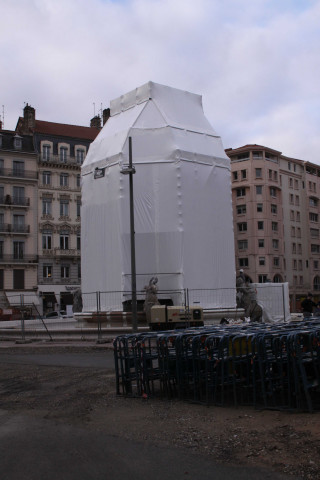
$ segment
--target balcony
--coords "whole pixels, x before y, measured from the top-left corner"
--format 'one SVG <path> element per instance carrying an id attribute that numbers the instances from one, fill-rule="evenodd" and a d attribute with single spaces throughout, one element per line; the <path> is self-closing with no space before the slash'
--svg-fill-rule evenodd
<path id="1" fill-rule="evenodd" d="M 26 197 L 15 197 L 10 195 L 6 195 L 4 196 L 0 196 L 0 205 L 19 206 L 23 207 L 27 207 L 30 206 L 30 198 Z"/>
<path id="2" fill-rule="evenodd" d="M 12 224 L 0 223 L 0 233 L 6 233 L 25 234 L 30 233 L 30 226 L 28 225 L 16 225 Z"/>
<path id="3" fill-rule="evenodd" d="M 38 173 L 36 172 L 31 171 L 22 169 L 16 169 L 0 168 L 0 177 L 14 178 L 33 179 L 37 179 L 38 177 Z"/>
<path id="4" fill-rule="evenodd" d="M 7 254 L 1 254 L 0 252 L 0 264 L 18 263 L 21 264 L 21 263 L 28 264 L 33 263 L 31 264 L 36 264 L 38 263 L 38 259 L 37 255 L 30 255 L 22 254 L 20 253 L 16 255 L 14 253 L 13 255 Z"/>
<path id="5" fill-rule="evenodd" d="M 55 247 L 54 249 L 44 249 L 42 252 L 43 257 L 51 257 L 49 258 L 58 257 L 76 257 L 74 256 L 80 257 L 80 250 L 79 250 L 75 248 L 69 249 L 63 249 Z"/>
<path id="6" fill-rule="evenodd" d="M 62 164 L 69 165 L 77 166 L 80 168 L 82 163 L 76 160 L 78 159 L 74 156 L 67 155 L 62 157 L 59 155 L 45 155 L 41 154 L 39 157 L 40 162 L 48 164 L 48 163 L 55 164 L 64 165 Z"/>

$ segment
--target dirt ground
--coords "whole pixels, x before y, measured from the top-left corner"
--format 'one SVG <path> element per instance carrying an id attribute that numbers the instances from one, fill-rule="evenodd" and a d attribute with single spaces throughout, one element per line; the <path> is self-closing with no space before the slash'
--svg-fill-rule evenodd
<path id="1" fill-rule="evenodd" d="M 0 364 L 0 380 L 1 408 L 8 411 L 34 416 L 105 432 L 128 439 L 136 439 L 157 445 L 181 447 L 223 463 L 263 466 L 290 475 L 294 475 L 306 479 L 320 479 L 320 413 L 290 413 L 275 411 L 259 411 L 251 407 L 208 407 L 176 400 L 153 398 L 146 399 L 118 397 L 115 392 L 115 379 L 113 371 L 93 368 L 51 367 L 24 365 Z"/>

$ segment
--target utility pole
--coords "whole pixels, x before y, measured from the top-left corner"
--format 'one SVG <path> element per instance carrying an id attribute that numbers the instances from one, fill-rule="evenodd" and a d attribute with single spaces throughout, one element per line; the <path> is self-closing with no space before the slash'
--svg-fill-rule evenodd
<path id="1" fill-rule="evenodd" d="M 130 233 L 131 255 L 131 279 L 132 301 L 132 331 L 137 333 L 137 304 L 136 281 L 136 273 L 135 250 L 135 239 L 134 216 L 134 208 L 133 185 L 133 175 L 136 173 L 135 168 L 132 163 L 132 139 L 133 138 L 129 137 L 129 165 L 122 168 L 121 173 L 125 175 L 129 175 L 129 190 L 130 212 Z"/>

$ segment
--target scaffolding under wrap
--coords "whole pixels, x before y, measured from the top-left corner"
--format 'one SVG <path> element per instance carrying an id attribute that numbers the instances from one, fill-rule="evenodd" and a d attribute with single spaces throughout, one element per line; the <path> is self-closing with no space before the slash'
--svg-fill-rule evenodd
<path id="1" fill-rule="evenodd" d="M 133 178 L 134 192 L 135 236 L 137 281 L 137 290 L 141 290 L 153 275 L 159 278 L 159 290 L 206 289 L 226 288 L 235 285 L 234 241 L 232 215 L 230 159 L 225 154 L 221 139 L 210 125 L 203 112 L 201 96 L 154 83 L 148 83 L 112 101 L 110 107 L 110 117 L 91 146 L 82 168 L 82 292 L 128 292 L 131 288 L 130 226 L 129 209 L 129 178 L 120 172 L 129 162 L 128 138 L 132 137 L 133 162 L 136 172 Z M 110 310 L 111 305 L 101 305 L 101 310 Z M 230 307 L 230 301 L 226 306 L 222 297 L 220 307 Z M 89 311 L 91 307 L 84 305 L 84 311 Z"/>

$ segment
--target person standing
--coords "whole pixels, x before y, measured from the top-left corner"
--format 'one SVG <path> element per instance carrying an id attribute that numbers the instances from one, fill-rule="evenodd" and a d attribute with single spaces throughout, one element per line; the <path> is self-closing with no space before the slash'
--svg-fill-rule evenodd
<path id="1" fill-rule="evenodd" d="M 307 298 L 304 299 L 301 303 L 301 305 L 303 309 L 303 315 L 304 317 L 308 317 L 312 316 L 313 308 L 317 306 L 312 300 L 313 296 L 311 293 L 308 293 Z"/>

